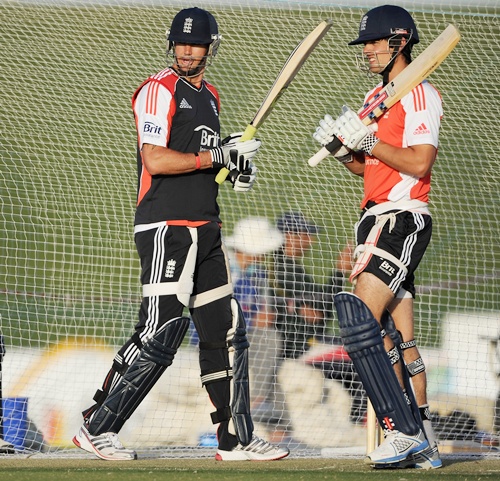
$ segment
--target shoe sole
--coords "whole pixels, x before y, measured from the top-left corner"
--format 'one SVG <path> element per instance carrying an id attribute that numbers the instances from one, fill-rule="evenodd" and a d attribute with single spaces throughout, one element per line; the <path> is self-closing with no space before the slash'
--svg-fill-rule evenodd
<path id="1" fill-rule="evenodd" d="M 104 455 L 98 451 L 86 437 L 83 432 L 83 439 L 79 438 L 78 435 L 75 435 L 72 440 L 75 445 L 79 448 L 85 451 L 95 455 L 99 458 L 108 461 L 129 461 L 136 460 L 137 456 L 135 453 L 133 457 L 118 457 L 108 456 Z"/>
<path id="2" fill-rule="evenodd" d="M 222 454 L 218 451 L 215 457 L 216 461 L 273 461 L 282 459 L 288 456 L 289 452 L 284 453 L 277 455 L 266 457 L 262 457 L 262 455 L 258 455 L 251 453 L 237 452 L 233 452 L 229 451 Z"/>
<path id="3" fill-rule="evenodd" d="M 443 461 L 440 460 L 436 461 L 427 461 L 419 462 L 417 461 L 413 462 L 415 469 L 421 469 L 425 470 L 438 469 L 442 467 L 442 462 Z"/>
<path id="4" fill-rule="evenodd" d="M 394 463 L 380 464 L 372 464 L 372 467 L 376 469 L 419 469 L 426 470 L 437 469 L 442 467 L 442 460 L 422 460 L 422 461 L 410 459 L 406 459 L 399 462 Z"/>

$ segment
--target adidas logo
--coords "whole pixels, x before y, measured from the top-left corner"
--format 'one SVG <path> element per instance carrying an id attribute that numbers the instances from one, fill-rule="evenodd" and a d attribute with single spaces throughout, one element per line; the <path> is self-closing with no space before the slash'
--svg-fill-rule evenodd
<path id="1" fill-rule="evenodd" d="M 184 109 L 192 109 L 192 107 L 187 101 L 184 97 L 180 103 L 179 108 Z"/>
<path id="2" fill-rule="evenodd" d="M 430 133 L 430 131 L 425 124 L 426 123 L 421 123 L 413 133 L 413 135 L 417 135 L 428 134 Z"/>

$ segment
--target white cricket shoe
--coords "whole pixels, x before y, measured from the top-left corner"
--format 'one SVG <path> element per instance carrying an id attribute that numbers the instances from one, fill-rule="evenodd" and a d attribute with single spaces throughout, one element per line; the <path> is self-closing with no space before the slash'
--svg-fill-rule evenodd
<path id="1" fill-rule="evenodd" d="M 86 451 L 95 455 L 101 459 L 109 461 L 127 461 L 137 459 L 137 455 L 135 451 L 123 447 L 116 433 L 107 432 L 93 437 L 83 425 L 79 430 L 78 434 L 73 437 L 73 443 L 78 447 Z"/>
<path id="2" fill-rule="evenodd" d="M 417 434 L 413 436 L 407 435 L 398 431 L 393 431 L 387 434 L 383 442 L 364 459 L 366 463 L 374 466 L 393 464 L 405 460 L 410 456 L 420 453 L 430 446 L 422 430 L 420 430 Z"/>
<path id="3" fill-rule="evenodd" d="M 231 451 L 227 451 L 219 449 L 216 454 L 215 459 L 219 461 L 244 461 L 248 460 L 255 461 L 269 461 L 282 459 L 289 455 L 290 452 L 288 448 L 284 448 L 270 443 L 254 435 L 250 443 L 246 446 L 239 444 Z"/>

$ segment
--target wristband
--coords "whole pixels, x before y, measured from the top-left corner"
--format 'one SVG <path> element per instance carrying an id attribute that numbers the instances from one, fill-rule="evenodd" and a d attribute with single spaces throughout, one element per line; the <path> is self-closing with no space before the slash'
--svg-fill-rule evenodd
<path id="1" fill-rule="evenodd" d="M 370 134 L 362 141 L 361 145 L 361 149 L 369 155 L 371 156 L 372 155 L 372 151 L 375 146 L 379 141 L 381 139 L 378 139 L 374 134 Z"/>
<path id="2" fill-rule="evenodd" d="M 198 152 L 194 152 L 196 163 L 195 169 L 198 170 L 201 168 L 201 160 Z"/>

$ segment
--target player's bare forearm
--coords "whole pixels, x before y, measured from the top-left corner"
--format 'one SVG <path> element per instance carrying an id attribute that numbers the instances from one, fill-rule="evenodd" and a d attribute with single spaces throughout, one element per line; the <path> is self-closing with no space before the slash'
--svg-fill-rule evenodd
<path id="1" fill-rule="evenodd" d="M 343 164 L 352 174 L 363 177 L 364 175 L 365 162 L 364 159 L 365 155 L 364 152 L 352 152 L 352 162 L 350 162 Z"/>
<path id="2" fill-rule="evenodd" d="M 200 169 L 212 168 L 212 160 L 209 151 L 199 152 L 199 165 L 194 153 L 184 153 L 173 150 L 166 147 L 149 144 L 144 144 L 141 151 L 144 165 L 147 171 L 152 175 L 173 175 L 187 173 Z"/>

